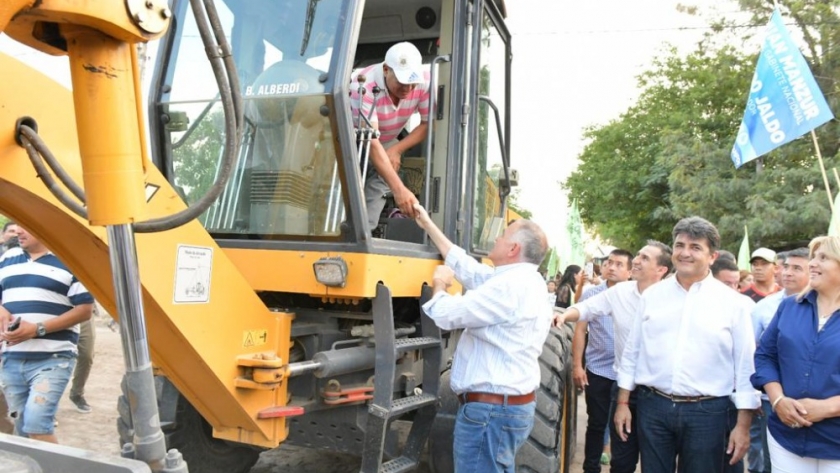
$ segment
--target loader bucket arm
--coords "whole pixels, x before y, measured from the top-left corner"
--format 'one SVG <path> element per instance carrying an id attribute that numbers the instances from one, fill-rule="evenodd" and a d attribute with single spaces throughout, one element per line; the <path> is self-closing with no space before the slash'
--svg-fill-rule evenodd
<path id="1" fill-rule="evenodd" d="M 197 220 L 180 227 L 166 232 L 138 234 L 136 240 L 145 315 L 152 359 L 190 402 L 215 427 L 215 437 L 273 448 L 286 438 L 287 430 L 284 419 L 257 420 L 257 413 L 263 409 L 286 405 L 286 383 L 239 387 L 252 370 L 236 360 L 250 355 L 270 352 L 278 357 L 273 366 L 288 364 L 292 314 L 269 311 L 243 276 Z M 91 226 L 61 205 L 42 183 L 23 148 L 15 142 L 16 122 L 25 115 L 36 120 L 41 135 L 70 175 L 79 183 L 83 179 L 71 92 L 39 72 L 0 52 L 0 66 L 5 81 L 0 91 L 0 212 L 29 230 L 63 261 L 108 311 L 118 317 L 104 228 Z M 186 207 L 183 201 L 153 164 L 145 164 L 148 194 L 147 215 L 169 215 Z M 203 295 L 185 289 L 184 277 L 208 269 L 200 277 L 205 285 Z M 196 248 L 199 256 L 191 259 L 190 248 Z M 275 371 L 282 380 L 283 368 Z"/>

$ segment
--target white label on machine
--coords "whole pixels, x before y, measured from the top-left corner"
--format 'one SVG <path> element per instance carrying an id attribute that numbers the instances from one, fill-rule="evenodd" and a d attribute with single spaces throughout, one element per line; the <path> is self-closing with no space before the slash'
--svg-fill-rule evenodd
<path id="1" fill-rule="evenodd" d="M 213 252 L 213 248 L 182 245 L 178 245 L 174 291 L 174 303 L 209 303 L 211 273 Z"/>
<path id="2" fill-rule="evenodd" d="M 154 184 L 146 183 L 145 186 L 145 192 L 146 202 L 148 203 L 154 196 L 160 188 L 160 186 Z"/>

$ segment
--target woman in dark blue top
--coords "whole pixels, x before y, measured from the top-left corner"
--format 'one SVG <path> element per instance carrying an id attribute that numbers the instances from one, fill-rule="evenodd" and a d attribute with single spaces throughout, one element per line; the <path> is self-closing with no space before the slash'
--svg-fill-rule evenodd
<path id="1" fill-rule="evenodd" d="M 810 285 L 800 295 L 788 297 L 782 301 L 773 319 L 761 337 L 755 356 L 756 371 L 752 378 L 753 385 L 767 393 L 774 411 L 768 421 L 768 443 L 774 472 L 817 473 L 840 471 L 840 314 L 840 237 L 817 237 L 810 244 Z"/>

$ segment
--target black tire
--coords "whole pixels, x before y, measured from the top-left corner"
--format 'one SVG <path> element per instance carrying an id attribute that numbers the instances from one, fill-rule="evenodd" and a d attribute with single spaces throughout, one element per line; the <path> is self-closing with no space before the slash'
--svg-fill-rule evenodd
<path id="1" fill-rule="evenodd" d="M 539 360 L 541 375 L 541 384 L 537 394 L 537 401 L 534 425 L 528 440 L 520 449 L 516 458 L 516 471 L 523 473 L 551 473 L 568 472 L 572 454 L 574 450 L 575 412 L 574 406 L 566 404 L 567 394 L 575 392 L 566 389 L 570 386 L 572 364 L 571 355 L 571 346 L 574 330 L 569 323 L 560 328 L 552 328 L 546 340 Z M 576 401 L 573 396 L 569 400 L 573 405 Z"/>
<path id="2" fill-rule="evenodd" d="M 516 458 L 516 472 L 521 473 L 568 473 L 574 444 L 576 398 L 570 398 L 570 404 L 566 404 L 567 394 L 575 391 L 567 389 L 571 386 L 571 347 L 574 331 L 570 323 L 560 328 L 552 328 L 545 342 L 539 361 L 541 373 L 541 384 L 537 394 L 535 422 L 529 438 L 519 451 Z M 450 473 L 454 471 L 453 456 L 453 434 L 458 402 L 449 385 L 449 371 L 442 375 L 440 395 L 441 402 L 429 441 L 429 456 L 430 468 L 433 473 Z"/>
<path id="3" fill-rule="evenodd" d="M 190 471 L 205 473 L 247 473 L 258 460 L 261 451 L 251 446 L 213 438 L 211 426 L 175 388 L 165 377 L 155 377 L 162 429 L 165 436 L 167 449 L 176 448 L 182 453 Z M 117 425 L 121 445 L 132 440 L 134 431 L 124 382 L 122 383 L 123 393 L 118 400 L 118 414 Z"/>
<path id="4" fill-rule="evenodd" d="M 454 467 L 453 446 L 455 421 L 460 404 L 450 385 L 451 370 L 447 370 L 441 376 L 439 394 L 440 403 L 429 439 L 429 466 L 432 473 L 454 473 Z"/>

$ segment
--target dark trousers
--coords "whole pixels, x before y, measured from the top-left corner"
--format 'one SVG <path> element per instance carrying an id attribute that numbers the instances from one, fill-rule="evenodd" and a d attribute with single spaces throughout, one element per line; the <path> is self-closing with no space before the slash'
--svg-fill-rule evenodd
<path id="1" fill-rule="evenodd" d="M 737 410 L 727 396 L 696 402 L 675 402 L 654 392 L 642 385 L 636 389 L 638 397 L 637 403 L 639 442 L 642 464 L 644 473 L 721 473 L 734 471 L 728 464 L 731 458 L 726 452 L 730 432 L 737 420 Z"/>
<path id="2" fill-rule="evenodd" d="M 614 383 L 612 391 L 612 397 L 609 418 L 611 449 L 610 473 L 635 473 L 639 457 L 639 448 L 637 428 L 637 400 L 636 391 L 631 392 L 629 402 L 629 408 L 632 416 L 631 421 L 631 431 L 627 436 L 627 441 L 622 441 L 619 437 L 613 419 L 617 405 L 616 403 L 618 390 L 618 386 Z"/>
<path id="3" fill-rule="evenodd" d="M 597 375 L 586 369 L 587 377 L 589 384 L 585 389 L 585 398 L 587 409 L 587 428 L 585 438 L 585 443 L 583 469 L 584 473 L 597 473 L 601 472 L 600 458 L 603 451 L 605 433 L 609 423 L 612 386 L 614 385 L 614 380 Z"/>

